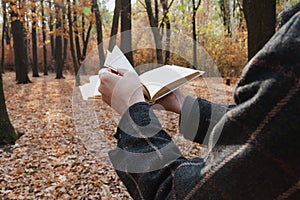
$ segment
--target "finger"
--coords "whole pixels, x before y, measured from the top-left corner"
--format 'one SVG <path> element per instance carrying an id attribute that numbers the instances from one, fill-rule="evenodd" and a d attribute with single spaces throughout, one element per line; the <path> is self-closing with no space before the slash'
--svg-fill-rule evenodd
<path id="1" fill-rule="evenodd" d="M 99 70 L 98 74 L 100 79 L 106 74 L 104 73 L 108 73 L 109 72 L 107 68 L 101 68 L 103 69 Z"/>
<path id="2" fill-rule="evenodd" d="M 129 71 L 128 69 L 120 68 L 117 69 L 118 74 L 122 76 Z"/>
<path id="3" fill-rule="evenodd" d="M 109 69 L 105 69 L 107 70 L 100 70 L 99 75 L 100 80 L 101 82 L 107 80 L 112 80 L 120 77 L 120 76 L 114 73 Z"/>
<path id="4" fill-rule="evenodd" d="M 100 74 L 106 72 L 104 71 L 108 71 L 108 68 L 101 68 L 98 73 L 99 76 Z"/>

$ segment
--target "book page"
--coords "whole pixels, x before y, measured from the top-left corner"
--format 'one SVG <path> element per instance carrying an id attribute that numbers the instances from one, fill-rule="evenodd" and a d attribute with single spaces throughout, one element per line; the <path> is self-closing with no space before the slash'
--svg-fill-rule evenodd
<path id="1" fill-rule="evenodd" d="M 117 69 L 126 69 L 130 71 L 135 71 L 134 69 L 126 57 L 123 53 L 118 47 L 119 46 L 115 46 L 112 52 L 107 51 L 107 55 L 105 60 L 104 65 L 105 66 L 114 70 L 117 71 Z"/>
<path id="2" fill-rule="evenodd" d="M 146 72 L 141 75 L 140 76 L 141 83 L 147 88 L 150 94 L 151 98 L 153 98 L 160 90 L 164 89 L 164 91 L 171 91 L 177 88 L 181 85 L 190 80 L 199 76 L 203 74 L 201 71 L 188 68 L 186 68 L 174 65 L 166 65 Z M 169 86 L 171 88 L 165 88 Z"/>
<path id="3" fill-rule="evenodd" d="M 98 75 L 93 75 L 95 76 L 90 76 L 89 79 L 90 82 L 81 86 L 79 86 L 79 88 L 83 98 L 83 100 L 88 100 L 90 98 L 95 98 L 101 96 L 101 94 L 98 90 L 98 88 L 100 85 L 100 80 Z"/>

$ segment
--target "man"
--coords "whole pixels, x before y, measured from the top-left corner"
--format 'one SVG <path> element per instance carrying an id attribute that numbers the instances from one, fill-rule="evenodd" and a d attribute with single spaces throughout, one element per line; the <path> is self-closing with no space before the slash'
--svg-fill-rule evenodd
<path id="1" fill-rule="evenodd" d="M 282 27 L 266 45 L 248 64 L 245 68 L 234 92 L 234 98 L 236 106 L 228 108 L 224 106 L 211 103 L 199 98 L 188 97 L 177 91 L 159 101 L 166 109 L 180 114 L 180 130 L 185 137 L 197 142 L 203 142 L 207 133 L 209 153 L 205 156 L 189 160 L 181 156 L 180 152 L 167 133 L 163 130 L 150 105 L 145 102 L 140 84 L 136 74 L 120 70 L 118 75 L 112 73 L 108 70 L 101 70 L 100 75 L 101 83 L 99 90 L 103 96 L 103 100 L 114 108 L 122 117 L 115 136 L 118 141 L 118 147 L 110 153 L 110 158 L 119 176 L 134 199 L 287 199 L 300 199 L 300 153 L 299 149 L 300 135 L 300 43 L 300 13 L 297 13 Z"/>

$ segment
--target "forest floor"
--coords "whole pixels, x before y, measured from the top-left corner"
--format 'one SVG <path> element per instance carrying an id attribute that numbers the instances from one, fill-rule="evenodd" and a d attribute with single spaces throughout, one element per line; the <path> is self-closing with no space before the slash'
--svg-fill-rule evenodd
<path id="1" fill-rule="evenodd" d="M 14 82 L 15 74 L 11 72 L 6 72 L 3 77 L 4 81 L 4 89 L 7 107 L 12 124 L 18 131 L 25 134 L 12 146 L 0 147 L 0 199 L 127 199 L 131 199 L 125 187 L 116 174 L 108 158 L 107 152 L 115 147 L 116 142 L 113 136 L 119 117 L 111 108 L 101 101 L 82 101 L 78 88 L 74 88 L 74 77 L 67 74 L 65 79 L 56 80 L 54 74 L 31 79 L 34 83 L 23 85 L 19 85 Z M 219 103 L 231 103 L 233 87 L 227 86 L 213 77 L 195 80 L 183 88 L 185 92 Z M 199 145 L 186 140 L 178 133 L 178 115 L 162 111 L 155 111 L 163 126 L 171 135 L 173 140 L 179 147 L 183 155 L 189 158 L 201 155 L 205 151 L 205 147 Z"/>

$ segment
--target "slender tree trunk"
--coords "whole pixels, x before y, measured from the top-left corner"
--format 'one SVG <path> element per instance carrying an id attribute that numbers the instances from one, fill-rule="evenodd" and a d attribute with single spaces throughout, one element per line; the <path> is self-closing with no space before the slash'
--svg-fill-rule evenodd
<path id="1" fill-rule="evenodd" d="M 51 51 L 52 59 L 56 58 L 55 57 L 55 40 L 53 32 L 53 27 L 54 29 L 53 23 L 53 19 L 52 6 L 53 8 L 52 4 L 52 0 L 50 0 L 49 3 L 49 11 L 50 9 L 49 13 L 50 12 L 49 16 L 50 14 L 49 23 L 49 30 L 51 34 L 50 35 L 50 39 Z"/>
<path id="2" fill-rule="evenodd" d="M 169 8 L 172 4 L 175 1 L 173 0 L 171 2 L 169 6 L 167 0 L 161 0 L 161 2 L 163 9 L 163 20 L 162 25 L 165 24 L 166 28 L 166 47 L 165 58 L 165 62 L 163 63 L 167 64 L 169 63 L 170 55 L 171 36 L 171 27 L 169 15 Z"/>
<path id="3" fill-rule="evenodd" d="M 84 33 L 82 36 L 86 38 L 83 39 L 83 47 L 81 60 L 83 61 L 86 57 L 88 45 L 89 43 L 90 34 L 92 29 L 92 23 L 90 22 L 87 32 L 86 37 Z"/>
<path id="4" fill-rule="evenodd" d="M 56 79 L 60 79 L 64 78 L 63 75 L 63 68 L 62 43 L 62 9 L 61 7 L 56 5 L 56 20 L 57 20 L 56 24 L 56 28 L 57 34 L 56 32 L 55 47 L 56 47 L 55 54 L 56 75 Z"/>
<path id="5" fill-rule="evenodd" d="M 116 44 L 116 38 L 118 30 L 119 24 L 120 13 L 121 7 L 121 0 L 115 0 L 115 6 L 113 18 L 111 32 L 110 37 L 108 50 L 111 51 L 112 51 L 114 47 Z"/>
<path id="6" fill-rule="evenodd" d="M 250 60 L 266 43 L 273 35 L 275 33 L 276 13 L 276 0 L 243 0 L 243 10 L 245 15 L 248 31 L 248 59 Z"/>
<path id="7" fill-rule="evenodd" d="M 159 10 L 158 8 L 158 4 L 157 0 L 155 0 L 155 4 L 154 8 L 155 12 L 154 14 L 152 10 L 152 5 L 151 0 L 145 0 L 145 3 L 148 16 L 149 22 L 151 27 L 153 27 L 152 31 L 156 47 L 156 51 L 157 63 L 163 64 L 162 47 L 162 37 L 158 29 L 158 14 Z"/>
<path id="8" fill-rule="evenodd" d="M 81 19 L 81 26 L 82 30 L 81 34 L 82 44 L 86 43 L 85 42 L 85 18 L 84 14 L 82 14 Z"/>
<path id="9" fill-rule="evenodd" d="M 75 9 L 76 5 L 76 2 L 78 1 L 74 0 L 73 1 L 73 6 L 74 4 L 73 10 L 74 8 L 73 17 L 73 24 L 75 24 L 74 28 L 75 27 L 74 33 L 75 35 L 75 42 L 76 48 L 77 60 L 80 65 L 81 52 L 79 36 L 77 20 L 77 10 Z"/>
<path id="10" fill-rule="evenodd" d="M 2 81 L 2 74 L 0 74 L 0 145 L 7 144 L 14 144 L 16 140 L 17 140 L 19 136 L 17 131 L 15 131 L 9 119 L 9 117 L 7 111 L 4 97 L 4 93 Z"/>
<path id="11" fill-rule="evenodd" d="M 192 19 L 193 39 L 193 63 L 194 69 L 195 67 L 197 70 L 198 65 L 197 60 L 197 40 L 196 23 L 196 17 L 197 11 L 201 3 L 201 0 L 198 0 L 198 2 L 197 6 L 195 0 L 193 0 L 193 8 Z"/>
<path id="12" fill-rule="evenodd" d="M 36 7 L 34 4 L 34 8 L 30 11 L 32 11 L 32 34 L 31 32 L 32 40 L 32 69 L 33 77 L 39 77 L 38 70 L 38 66 L 37 49 L 37 41 L 36 26 L 37 22 L 36 13 Z"/>
<path id="13" fill-rule="evenodd" d="M 44 0 L 41 0 L 41 5 L 42 21 L 42 32 L 43 48 L 43 52 L 44 68 L 43 66 L 44 70 L 44 75 L 48 75 L 47 57 L 47 53 L 46 40 L 46 26 L 44 10 Z"/>
<path id="14" fill-rule="evenodd" d="M 230 36 L 232 35 L 230 19 L 230 0 L 219 0 L 219 3 L 222 17 L 223 21 L 224 31 L 226 34 L 226 36 Z"/>
<path id="15" fill-rule="evenodd" d="M 69 33 L 70 49 L 72 57 L 75 73 L 76 84 L 77 86 L 80 85 L 80 78 L 78 74 L 79 66 L 78 68 L 78 63 L 76 59 L 74 43 L 73 32 L 73 26 L 71 12 L 71 5 L 70 0 L 67 0 L 68 8 L 68 12 L 67 17 L 68 19 Z"/>
<path id="16" fill-rule="evenodd" d="M 2 32 L 1 45 L 2 49 L 1 53 L 1 57 L 0 72 L 0 76 L 3 72 L 4 74 L 4 68 L 5 52 L 5 32 L 7 24 L 7 20 L 6 7 L 6 1 L 2 1 L 2 6 L 3 22 Z"/>
<path id="17" fill-rule="evenodd" d="M 100 69 L 103 66 L 105 57 L 104 55 L 103 44 L 103 35 L 102 26 L 102 22 L 99 9 L 97 2 L 97 0 L 92 0 L 92 10 L 95 16 L 96 22 L 97 38 L 98 48 L 98 52 L 100 63 Z"/>
<path id="18" fill-rule="evenodd" d="M 64 32 L 63 37 L 63 64 L 65 67 L 67 57 L 67 53 L 68 39 L 69 38 L 65 37 L 65 35 L 67 32 L 67 31 L 65 27 L 66 23 L 65 14 L 63 14 L 63 34 Z"/>

